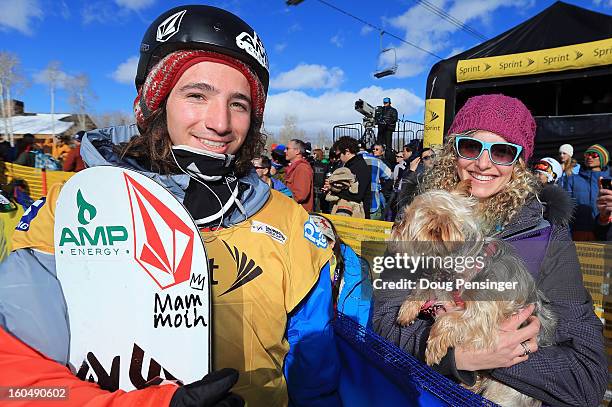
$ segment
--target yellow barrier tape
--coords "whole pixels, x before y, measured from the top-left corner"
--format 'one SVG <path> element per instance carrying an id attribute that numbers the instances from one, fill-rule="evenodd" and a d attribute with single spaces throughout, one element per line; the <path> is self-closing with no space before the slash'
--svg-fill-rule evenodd
<path id="1" fill-rule="evenodd" d="M 457 82 L 503 77 L 527 75 L 574 69 L 581 69 L 612 64 L 612 38 L 603 40 L 529 52 L 458 61 L 456 70 Z"/>

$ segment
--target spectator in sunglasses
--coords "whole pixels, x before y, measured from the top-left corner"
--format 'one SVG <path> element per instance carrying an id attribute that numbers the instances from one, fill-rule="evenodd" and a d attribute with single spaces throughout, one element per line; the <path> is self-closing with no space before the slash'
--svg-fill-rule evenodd
<path id="1" fill-rule="evenodd" d="M 484 235 L 512 242 L 523 259 L 541 291 L 549 302 L 557 318 L 556 344 L 540 349 L 536 348 L 540 322 L 529 307 L 501 323 L 496 345 L 491 348 L 474 349 L 460 346 L 447 353 L 435 370 L 469 386 L 475 383 L 474 371 L 486 370 L 491 376 L 523 393 L 542 401 L 544 405 L 567 405 L 596 406 L 602 398 L 607 385 L 608 376 L 602 324 L 593 311 L 592 299 L 584 286 L 575 247 L 569 238 L 568 224 L 572 211 L 571 199 L 560 187 L 553 185 L 542 187 L 526 164 L 533 152 L 536 124 L 527 107 L 518 99 L 498 94 L 476 96 L 469 99 L 457 113 L 450 128 L 446 142 L 433 167 L 424 173 L 423 179 L 416 188 L 418 192 L 443 189 L 449 191 L 456 189 L 461 181 L 469 181 L 472 196 L 479 200 L 478 212 Z M 402 326 L 397 323 L 398 314 L 407 293 L 395 289 L 391 292 L 377 291 L 372 326 L 381 335 L 415 356 L 423 358 L 432 322 L 419 318 L 410 325 Z M 505 329 L 514 317 L 526 321 L 517 328 Z"/>
<path id="2" fill-rule="evenodd" d="M 560 180 L 563 172 L 561 164 L 556 160 L 550 157 L 545 157 L 535 164 L 533 168 L 535 173 L 539 180 L 543 185 L 552 184 L 557 184 Z"/>
<path id="3" fill-rule="evenodd" d="M 435 156 L 435 152 L 430 148 L 425 148 L 422 153 L 421 156 L 421 161 L 423 164 L 424 171 L 433 168 L 434 164 Z"/>
<path id="4" fill-rule="evenodd" d="M 266 156 L 261 156 L 253 159 L 252 162 L 257 174 L 261 180 L 267 184 L 270 188 L 280 192 L 287 196 L 291 198 L 293 197 L 291 190 L 282 182 L 276 178 L 272 178 L 270 173 L 272 165 L 270 158 Z"/>
<path id="5" fill-rule="evenodd" d="M 589 241 L 596 240 L 595 230 L 597 226 L 597 219 L 598 211 L 596 202 L 599 190 L 599 177 L 608 178 L 612 175 L 612 170 L 607 165 L 610 158 L 608 150 L 601 145 L 596 144 L 589 147 L 584 154 L 584 163 L 577 174 L 568 178 L 565 188 L 575 201 L 577 206 L 572 226 L 573 236 L 574 240 Z"/>

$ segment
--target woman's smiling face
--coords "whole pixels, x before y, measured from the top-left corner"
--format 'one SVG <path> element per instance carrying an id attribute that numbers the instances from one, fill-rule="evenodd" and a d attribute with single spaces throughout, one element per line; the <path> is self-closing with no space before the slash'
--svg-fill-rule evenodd
<path id="1" fill-rule="evenodd" d="M 457 172 L 460 180 L 471 180 L 471 192 L 474 197 L 483 200 L 493 196 L 502 190 L 510 181 L 515 163 L 509 166 L 505 166 L 494 164 L 491 160 L 488 151 L 483 151 L 479 158 L 475 160 L 469 160 L 457 157 Z M 470 137 L 487 142 L 507 142 L 504 138 L 494 133 L 486 131 L 477 131 L 470 134 Z"/>

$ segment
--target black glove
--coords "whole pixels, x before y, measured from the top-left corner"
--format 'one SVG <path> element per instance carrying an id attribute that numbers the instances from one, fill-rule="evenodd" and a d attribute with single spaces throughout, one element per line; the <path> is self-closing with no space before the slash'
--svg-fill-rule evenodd
<path id="1" fill-rule="evenodd" d="M 226 368 L 210 373 L 200 380 L 181 387 L 175 392 L 168 407 L 244 407 L 244 400 L 239 396 L 230 392 L 230 390 L 238 380 L 239 373 L 234 369 Z"/>

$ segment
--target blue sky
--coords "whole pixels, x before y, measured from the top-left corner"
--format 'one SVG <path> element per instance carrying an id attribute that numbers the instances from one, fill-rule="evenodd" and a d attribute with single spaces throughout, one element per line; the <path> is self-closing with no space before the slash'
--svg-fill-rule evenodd
<path id="1" fill-rule="evenodd" d="M 361 121 L 361 116 L 353 110 L 353 101 L 361 97 L 373 104 L 380 104 L 384 96 L 390 96 L 401 117 L 422 122 L 426 79 L 430 68 L 438 59 L 387 36 L 383 37 L 383 47 L 396 47 L 398 75 L 381 79 L 374 78 L 380 44 L 379 33 L 316 0 L 305 0 L 298 7 L 288 7 L 283 0 L 224 0 L 205 3 L 229 9 L 251 24 L 263 40 L 269 56 L 272 80 L 266 111 L 266 128 L 273 133 L 278 132 L 288 114 L 295 116 L 299 127 L 312 137 L 323 131 L 329 135 L 334 124 Z M 46 85 L 38 80 L 49 61 L 58 60 L 67 78 L 82 73 L 88 74 L 95 97 L 91 102 L 91 113 L 98 114 L 113 111 L 130 112 L 135 93 L 133 82 L 140 41 L 147 26 L 162 12 L 172 7 L 192 2 L 157 0 L 0 0 L 0 51 L 10 51 L 19 57 L 23 74 L 30 85 L 15 96 L 26 104 L 26 112 L 50 112 L 50 99 Z M 479 44 L 480 40 L 445 21 L 413 0 L 377 1 L 353 0 L 326 0 L 334 5 L 444 58 Z M 552 4 L 550 0 L 428 0 L 489 39 L 531 17 Z M 612 0 L 571 0 L 572 4 L 608 14 L 612 14 Z M 59 89 L 56 99 L 56 112 L 71 112 L 67 92 Z"/>

